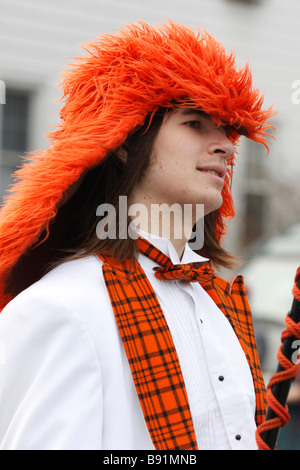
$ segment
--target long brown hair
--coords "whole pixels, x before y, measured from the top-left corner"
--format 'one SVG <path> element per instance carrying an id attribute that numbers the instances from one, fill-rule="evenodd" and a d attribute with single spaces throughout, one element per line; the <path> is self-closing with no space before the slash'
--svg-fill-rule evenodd
<path id="1" fill-rule="evenodd" d="M 96 232 L 99 220 L 96 216 L 97 207 L 103 203 L 111 204 L 115 209 L 116 234 L 121 228 L 119 224 L 121 219 L 119 212 L 119 196 L 129 196 L 136 183 L 141 179 L 149 164 L 153 142 L 161 125 L 163 117 L 163 110 L 149 117 L 143 126 L 126 139 L 122 146 L 127 152 L 126 164 L 117 156 L 116 152 L 112 152 L 101 165 L 90 170 L 85 176 L 79 188 L 74 195 L 59 211 L 56 224 L 64 227 L 61 236 L 58 257 L 54 263 L 105 252 L 123 261 L 128 258 L 134 259 L 136 253 L 136 241 L 129 236 L 122 238 L 110 238 L 100 239 Z M 209 258 L 211 262 L 216 268 L 225 267 L 229 269 L 235 267 L 238 262 L 237 258 L 226 251 L 222 246 L 216 236 L 216 224 L 221 222 L 219 211 L 215 211 L 205 216 L 204 223 L 204 244 L 201 250 L 196 250 L 200 254 Z M 125 229 L 127 232 L 130 221 L 128 215 Z"/>
<path id="2" fill-rule="evenodd" d="M 158 112 L 148 118 L 142 127 L 128 137 L 122 146 L 127 152 L 126 164 L 119 157 L 116 151 L 111 152 L 101 164 L 87 171 L 75 188 L 71 188 L 66 196 L 66 201 L 60 205 L 55 218 L 50 227 L 49 234 L 41 233 L 40 239 L 34 247 L 22 256 L 14 267 L 7 286 L 15 295 L 42 277 L 43 274 L 59 264 L 66 261 L 100 253 L 106 253 L 122 261 L 129 258 L 134 261 L 137 250 L 135 241 L 131 236 L 100 239 L 97 233 L 97 227 L 99 220 L 96 215 L 98 207 L 102 204 L 111 204 L 115 209 L 116 233 L 119 233 L 119 221 L 124 218 L 120 217 L 119 196 L 129 196 L 136 183 L 142 178 L 149 164 L 153 143 L 163 119 L 163 112 Z M 221 241 L 217 236 L 216 226 L 220 227 L 223 223 L 218 209 L 204 217 L 204 243 L 202 248 L 196 251 L 201 255 L 209 258 L 212 265 L 216 268 L 224 267 L 230 269 L 234 268 L 240 263 L 239 259 L 228 252 L 221 246 Z M 127 215 L 125 230 L 128 230 L 130 219 Z"/>

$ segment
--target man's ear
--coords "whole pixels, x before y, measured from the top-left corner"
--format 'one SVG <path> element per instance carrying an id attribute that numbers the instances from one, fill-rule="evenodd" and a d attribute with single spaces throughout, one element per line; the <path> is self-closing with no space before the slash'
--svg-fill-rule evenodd
<path id="1" fill-rule="evenodd" d="M 126 164 L 128 155 L 128 152 L 121 146 L 115 150 L 115 153 L 120 160 L 125 164 Z"/>

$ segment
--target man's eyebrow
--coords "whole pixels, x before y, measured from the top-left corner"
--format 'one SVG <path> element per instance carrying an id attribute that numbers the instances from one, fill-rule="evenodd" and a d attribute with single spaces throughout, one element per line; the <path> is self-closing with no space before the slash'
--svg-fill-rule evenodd
<path id="1" fill-rule="evenodd" d="M 199 109 L 196 109 L 190 108 L 188 109 L 184 109 L 182 113 L 182 114 L 186 116 L 187 115 L 196 114 L 202 117 L 210 118 L 209 114 L 208 114 L 203 111 Z"/>
<path id="2" fill-rule="evenodd" d="M 208 119 L 212 119 L 211 116 L 200 109 L 187 108 L 189 109 L 183 109 L 182 114 L 184 116 L 189 116 L 195 114 Z M 218 125 L 218 128 L 224 129 L 224 130 L 227 136 L 228 134 L 228 132 L 229 126 L 225 123 Z"/>

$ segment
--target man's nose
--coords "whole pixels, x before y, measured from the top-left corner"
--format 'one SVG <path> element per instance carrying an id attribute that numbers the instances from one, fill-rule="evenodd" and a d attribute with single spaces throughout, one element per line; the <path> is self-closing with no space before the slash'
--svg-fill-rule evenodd
<path id="1" fill-rule="evenodd" d="M 213 154 L 218 155 L 226 159 L 234 153 L 234 147 L 230 139 L 226 136 L 224 132 L 218 129 L 215 129 L 213 133 L 213 137 L 210 143 L 209 144 L 208 149 L 209 153 Z"/>

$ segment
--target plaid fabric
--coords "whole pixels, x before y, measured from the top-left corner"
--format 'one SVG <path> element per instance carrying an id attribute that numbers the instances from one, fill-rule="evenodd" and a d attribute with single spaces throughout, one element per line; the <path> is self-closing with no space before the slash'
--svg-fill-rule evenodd
<path id="1" fill-rule="evenodd" d="M 161 265 L 160 267 L 155 267 L 154 269 L 156 277 L 160 279 L 173 280 L 183 280 L 189 282 L 208 282 L 214 278 L 213 269 L 209 267 L 207 263 L 199 262 L 200 263 L 179 264 L 173 265 L 172 261 L 149 242 L 140 236 L 137 240 L 137 244 L 139 251 L 147 256 Z"/>
<path id="2" fill-rule="evenodd" d="M 142 268 L 137 261 L 132 268 L 129 260 L 123 263 L 104 255 L 98 255 L 103 262 L 103 275 L 131 370 L 137 392 L 151 439 L 157 450 L 197 450 L 197 445 L 186 390 L 176 350 L 167 324 L 163 312 L 151 285 Z M 204 270 L 200 268 L 202 285 L 231 323 L 249 362 L 253 378 L 256 396 L 256 418 L 258 425 L 263 419 L 266 407 L 264 382 L 261 374 L 249 306 L 246 296 L 242 277 L 238 276 L 231 288 L 228 283 L 212 275 L 212 271 L 207 266 Z M 165 268 L 158 272 L 158 277 L 162 274 L 163 278 L 177 279 L 181 269 L 182 279 L 186 280 L 186 272 L 195 279 L 195 271 L 191 275 L 189 269 L 179 264 L 179 269 L 175 270 L 170 259 L 163 254 L 146 240 L 139 238 L 137 242 L 140 251 Z"/>
<path id="3" fill-rule="evenodd" d="M 140 265 L 137 262 L 133 271 L 128 263 L 121 264 L 114 260 L 100 256 L 103 261 L 103 274 L 132 374 L 148 430 L 156 450 L 197 450 L 197 445 L 185 385 L 174 344 L 162 310 L 150 283 Z"/>
<path id="4" fill-rule="evenodd" d="M 245 289 L 243 277 L 237 276 L 232 285 L 220 278 L 216 277 L 209 283 L 203 284 L 203 287 L 227 318 L 232 326 L 243 349 L 249 364 L 252 374 L 256 398 L 256 424 L 258 425 L 264 421 L 267 403 L 266 400 L 266 389 L 260 365 L 254 332 L 251 312 Z"/>

